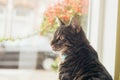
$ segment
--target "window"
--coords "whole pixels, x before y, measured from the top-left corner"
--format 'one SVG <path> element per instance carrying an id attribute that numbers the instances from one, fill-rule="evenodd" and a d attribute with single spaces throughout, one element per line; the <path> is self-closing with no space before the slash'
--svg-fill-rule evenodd
<path id="1" fill-rule="evenodd" d="M 7 17 L 7 5 L 3 5 L 3 3 L 0 3 L 0 27 L 1 25 L 0 30 L 0 37 L 3 37 L 5 34 L 5 30 Z"/>
<path id="2" fill-rule="evenodd" d="M 11 39 L 11 37 L 16 38 L 14 39 L 18 38 L 17 40 L 13 41 L 10 40 L 0 43 L 0 46 L 4 53 L 2 56 L 3 58 L 1 59 L 0 60 L 0 68 L 34 68 L 35 70 L 36 66 L 38 68 L 44 68 L 40 65 L 42 65 L 42 59 L 48 57 L 49 59 L 47 60 L 53 59 L 57 56 L 52 54 L 53 55 L 49 54 L 52 53 L 49 43 L 49 38 L 47 38 L 38 34 L 36 34 L 36 32 L 33 34 L 34 31 L 38 31 L 40 27 L 41 22 L 43 17 L 43 14 L 45 11 L 49 6 L 55 4 L 60 1 L 56 0 L 0 0 L 0 26 L 0 41 L 6 39 Z M 82 20 L 84 27 L 85 32 L 87 33 L 87 25 L 88 14 L 82 16 Z M 21 41 L 21 37 L 25 39 L 23 39 Z M 9 59 L 5 57 L 8 56 L 9 58 Z M 43 56 L 43 58 L 39 57 L 42 56 Z M 31 59 L 32 61 L 32 62 L 30 61 Z M 61 1 L 63 0 L 59 0 Z M 86 5 L 88 5 L 87 3 Z M 2 59 L 4 58 L 4 60 Z M 33 66 L 32 64 L 33 62 Z M 29 37 L 30 36 L 32 37 Z M 9 38 L 6 38 L 7 37 Z M 38 55 L 40 56 L 37 56 Z M 38 60 L 40 61 L 37 61 Z"/>
<path id="3" fill-rule="evenodd" d="M 6 68 L 5 66 L 7 65 L 7 68 L 12 68 L 31 69 L 37 69 L 35 68 L 41 69 L 45 67 L 41 65 L 43 62 L 46 65 L 47 60 L 50 65 L 55 59 L 56 59 L 56 55 L 52 53 L 49 43 L 49 38 L 44 36 L 41 36 L 37 33 L 33 31 L 39 31 L 43 19 L 43 15 L 46 10 L 50 5 L 53 6 L 53 2 L 55 5 L 57 2 L 64 1 L 64 0 L 15 0 L 0 0 L 0 27 L 0 38 L 3 37 L 12 37 L 16 38 L 18 37 L 20 38 L 15 41 L 8 41 L 1 43 L 0 44 L 0 48 L 4 50 L 3 58 L 7 60 L 2 60 L 4 59 L 0 57 L 0 61 L 3 65 L 0 64 L 1 69 L 2 68 Z M 82 16 L 82 24 L 87 35 L 89 40 L 90 40 L 92 46 L 98 51 L 101 62 L 102 62 L 114 78 L 114 67 L 115 53 L 116 33 L 117 13 L 117 1 L 119 0 L 89 0 L 88 14 Z M 7 54 L 10 56 L 8 56 L 11 60 L 11 57 L 13 57 L 11 61 L 6 58 Z M 46 69 L 50 69 L 49 68 L 48 64 Z M 53 73 L 53 76 L 57 74 Z M 89 25 L 87 27 L 86 23 L 87 24 Z M 21 39 L 21 37 L 23 38 L 25 39 Z M 48 74 L 52 74 L 51 72 Z M 15 62 L 13 61 L 12 60 L 15 60 Z M 27 74 L 30 72 L 26 73 Z"/>

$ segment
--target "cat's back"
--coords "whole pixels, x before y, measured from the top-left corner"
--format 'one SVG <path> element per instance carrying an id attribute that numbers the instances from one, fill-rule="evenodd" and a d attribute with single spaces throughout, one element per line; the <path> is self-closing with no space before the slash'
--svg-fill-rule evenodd
<path id="1" fill-rule="evenodd" d="M 76 79 L 74 80 L 112 80 L 112 78 L 105 68 L 101 63 L 99 60 L 97 53 L 94 49 L 94 48 L 91 47 L 93 46 L 88 45 L 81 47 L 78 52 L 77 55 L 78 53 L 80 58 L 78 59 L 81 60 L 81 63 L 76 64 L 79 65 L 77 71 L 76 69 L 76 73 L 78 77 L 79 78 L 75 77 Z"/>

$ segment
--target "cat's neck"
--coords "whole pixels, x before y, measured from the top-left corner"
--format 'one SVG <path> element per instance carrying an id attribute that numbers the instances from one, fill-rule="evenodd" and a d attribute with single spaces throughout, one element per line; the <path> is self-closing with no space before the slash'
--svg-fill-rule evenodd
<path id="1" fill-rule="evenodd" d="M 61 60 L 63 63 L 65 59 L 70 56 L 76 56 L 76 55 L 82 48 L 86 48 L 86 47 L 91 45 L 84 43 L 78 46 L 72 46 L 65 50 L 63 50 L 59 52 L 60 54 L 59 55 L 61 59 Z"/>
<path id="2" fill-rule="evenodd" d="M 62 54 L 63 54 L 76 53 L 77 52 L 82 48 L 89 45 L 90 44 L 82 44 L 78 46 L 69 47 L 66 51 L 62 52 Z"/>
<path id="3" fill-rule="evenodd" d="M 66 58 L 70 56 L 71 57 L 72 56 L 76 56 L 76 55 L 79 51 L 80 50 L 83 48 L 85 48 L 85 45 L 81 46 L 76 48 L 75 47 L 71 49 L 66 50 L 66 51 L 61 54 L 60 55 L 61 61 L 64 62 Z"/>

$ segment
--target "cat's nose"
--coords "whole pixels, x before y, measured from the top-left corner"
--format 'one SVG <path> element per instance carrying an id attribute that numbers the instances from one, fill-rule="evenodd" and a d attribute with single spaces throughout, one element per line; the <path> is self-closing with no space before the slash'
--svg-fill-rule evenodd
<path id="1" fill-rule="evenodd" d="M 55 48 L 54 47 L 51 43 L 51 48 Z"/>
<path id="2" fill-rule="evenodd" d="M 53 40 L 52 42 L 51 40 L 51 47 L 54 43 Z"/>
<path id="3" fill-rule="evenodd" d="M 51 41 L 51 47 L 54 48 L 54 41 Z"/>
<path id="4" fill-rule="evenodd" d="M 53 45 L 51 45 L 52 50 L 55 50 L 55 46 Z"/>

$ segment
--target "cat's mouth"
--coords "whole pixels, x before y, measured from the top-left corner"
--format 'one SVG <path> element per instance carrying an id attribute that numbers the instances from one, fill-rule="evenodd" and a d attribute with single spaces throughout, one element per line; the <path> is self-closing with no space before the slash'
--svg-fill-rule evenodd
<path id="1" fill-rule="evenodd" d="M 57 51 L 61 51 L 63 49 L 59 48 L 52 48 L 52 50 Z"/>
<path id="2" fill-rule="evenodd" d="M 53 51 L 61 51 L 63 49 L 61 48 L 57 48 L 53 46 L 51 46 Z"/>
<path id="3" fill-rule="evenodd" d="M 52 47 L 52 50 L 56 52 L 65 53 L 67 49 L 66 47 L 62 48 L 60 48 Z"/>

